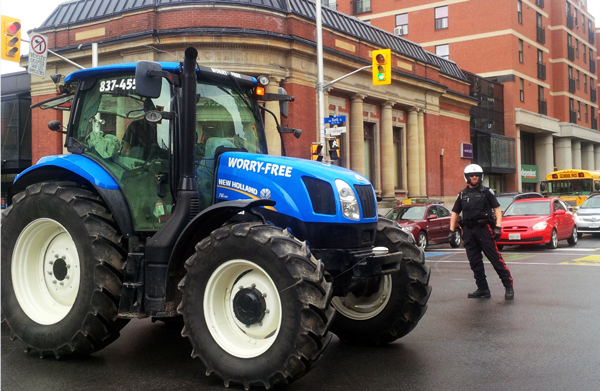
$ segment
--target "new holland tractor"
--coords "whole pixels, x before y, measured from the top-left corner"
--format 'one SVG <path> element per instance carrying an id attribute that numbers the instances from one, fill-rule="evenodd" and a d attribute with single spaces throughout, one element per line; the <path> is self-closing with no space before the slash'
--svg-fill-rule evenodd
<path id="1" fill-rule="evenodd" d="M 267 80 L 198 65 L 196 49 L 187 48 L 183 63 L 138 62 L 78 70 L 65 77 L 58 100 L 40 103 L 40 107 L 67 107 L 72 111 L 67 125 L 51 120 L 48 128 L 65 134 L 68 154 L 45 157 L 15 178 L 17 192 L 2 218 L 1 311 L 12 337 L 21 341 L 26 351 L 57 358 L 95 353 L 117 339 L 120 331 L 132 318 L 183 319 L 182 335 L 191 341 L 193 357 L 200 357 L 207 373 L 220 377 L 226 385 L 259 386 L 267 388 L 296 380 L 316 365 L 334 332 L 342 342 L 384 345 L 408 334 L 423 316 L 430 293 L 429 274 L 421 249 L 392 221 L 378 218 L 375 192 L 369 180 L 351 170 L 308 160 L 268 155 L 262 117 L 269 114 L 259 101 L 279 101 L 284 116 L 292 98 L 284 92 L 260 95 Z M 280 132 L 301 132 L 277 125 Z"/>

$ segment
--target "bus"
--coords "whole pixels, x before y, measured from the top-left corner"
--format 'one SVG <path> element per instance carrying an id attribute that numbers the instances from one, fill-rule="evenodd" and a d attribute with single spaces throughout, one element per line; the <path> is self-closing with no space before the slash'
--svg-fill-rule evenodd
<path id="1" fill-rule="evenodd" d="M 562 170 L 553 172 L 547 175 L 546 180 L 540 183 L 540 187 L 544 195 L 550 197 L 558 197 L 566 202 L 569 206 L 580 206 L 583 201 L 590 195 L 600 190 L 600 171 L 570 169 L 568 170 Z"/>

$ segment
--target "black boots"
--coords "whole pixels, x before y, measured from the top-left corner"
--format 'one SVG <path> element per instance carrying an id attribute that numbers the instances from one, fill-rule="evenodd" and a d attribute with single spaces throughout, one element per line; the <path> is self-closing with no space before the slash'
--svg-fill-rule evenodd
<path id="1" fill-rule="evenodd" d="M 513 300 L 514 298 L 514 289 L 511 287 L 507 287 L 505 293 L 505 300 Z"/>
<path id="2" fill-rule="evenodd" d="M 491 296 L 491 294 L 489 289 L 481 290 L 482 289 L 477 289 L 477 290 L 473 292 L 468 294 L 468 298 L 490 298 Z"/>

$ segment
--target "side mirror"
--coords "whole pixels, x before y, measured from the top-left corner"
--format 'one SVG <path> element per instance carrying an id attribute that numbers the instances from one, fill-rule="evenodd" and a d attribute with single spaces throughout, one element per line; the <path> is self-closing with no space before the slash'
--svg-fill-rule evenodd
<path id="1" fill-rule="evenodd" d="M 545 192 L 546 190 L 546 182 L 541 182 L 540 184 L 540 188 L 542 192 Z"/>
<path id="2" fill-rule="evenodd" d="M 431 219 L 437 219 L 437 215 L 433 214 L 430 215 L 426 218 Z"/>
<path id="3" fill-rule="evenodd" d="M 65 127 L 57 120 L 53 120 L 48 123 L 48 127 L 51 131 L 55 131 L 61 133 L 66 134 L 66 131 L 61 131 L 60 129 Z"/>
<path id="4" fill-rule="evenodd" d="M 594 182 L 594 187 L 596 191 L 600 191 L 600 182 Z"/>
<path id="5" fill-rule="evenodd" d="M 555 211 L 555 215 L 557 216 L 561 216 L 566 214 L 566 211 L 562 209 L 559 209 Z"/>
<path id="6" fill-rule="evenodd" d="M 287 101 L 279 101 L 280 111 L 280 115 L 285 118 L 288 118 L 289 114 L 289 102 Z M 278 90 L 278 94 L 282 94 L 287 95 L 286 91 L 283 87 L 279 87 Z M 297 138 L 299 137 L 298 135 Z"/>
<path id="7" fill-rule="evenodd" d="M 135 79 L 135 86 L 137 94 L 143 97 L 158 98 L 161 93 L 162 82 L 161 77 L 158 73 L 162 72 L 162 68 L 160 64 L 156 62 L 146 61 L 139 61 L 136 66 Z"/>

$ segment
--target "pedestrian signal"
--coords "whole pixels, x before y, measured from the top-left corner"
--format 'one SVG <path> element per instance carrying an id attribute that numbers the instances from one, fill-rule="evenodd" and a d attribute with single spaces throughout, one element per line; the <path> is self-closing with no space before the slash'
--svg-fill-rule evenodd
<path id="1" fill-rule="evenodd" d="M 21 24 L 19 19 L 1 15 L 1 19 L 0 23 L 2 27 L 1 44 L 1 58 L 5 60 L 16 62 L 20 62 L 20 50 L 21 40 L 20 36 L 21 32 Z"/>
<path id="2" fill-rule="evenodd" d="M 311 160 L 316 161 L 322 161 L 323 157 L 321 153 L 323 146 L 322 144 L 318 143 L 313 143 L 311 146 Z"/>
<path id="3" fill-rule="evenodd" d="M 374 50 L 372 53 L 372 65 L 373 85 L 386 85 L 391 84 L 391 49 L 383 49 L 379 50 Z"/>
<path id="4" fill-rule="evenodd" d="M 328 141 L 329 151 L 329 155 L 331 160 L 339 160 L 339 138 L 334 138 L 329 140 Z"/>

